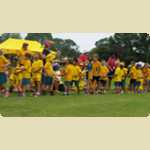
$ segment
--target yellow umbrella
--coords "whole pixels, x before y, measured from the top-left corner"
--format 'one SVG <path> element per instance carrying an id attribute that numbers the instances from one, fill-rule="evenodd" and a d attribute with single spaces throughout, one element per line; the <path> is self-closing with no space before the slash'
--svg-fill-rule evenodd
<path id="1" fill-rule="evenodd" d="M 27 43 L 28 45 L 28 50 L 31 52 L 35 53 L 39 52 L 37 53 L 42 53 L 44 48 L 39 42 L 35 41 L 26 40 L 20 39 L 15 39 L 9 38 L 9 39 L 0 44 L 0 48 L 4 53 L 5 54 L 17 54 L 17 52 L 22 51 L 22 47 L 24 43 Z"/>

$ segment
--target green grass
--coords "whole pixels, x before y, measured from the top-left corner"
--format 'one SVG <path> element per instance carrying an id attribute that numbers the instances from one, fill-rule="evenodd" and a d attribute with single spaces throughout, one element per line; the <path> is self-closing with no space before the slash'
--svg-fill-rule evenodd
<path id="1" fill-rule="evenodd" d="M 136 95 L 132 94 L 114 95 L 116 94 L 96 95 L 87 96 L 80 94 L 82 95 L 60 96 L 62 95 L 54 96 L 45 96 L 37 97 L 37 98 L 29 96 L 25 97 L 18 97 L 14 95 L 8 98 L 0 97 L 0 113 L 3 116 L 25 117 L 41 117 L 39 116 L 48 117 L 53 116 L 62 117 L 60 116 L 69 117 L 123 117 L 143 117 L 148 116 L 149 113 L 150 115 L 150 94 Z"/>

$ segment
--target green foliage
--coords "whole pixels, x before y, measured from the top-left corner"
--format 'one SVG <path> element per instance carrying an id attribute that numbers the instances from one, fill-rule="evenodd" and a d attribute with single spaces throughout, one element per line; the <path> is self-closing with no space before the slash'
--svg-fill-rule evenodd
<path id="1" fill-rule="evenodd" d="M 28 33 L 26 37 L 24 38 L 28 40 L 32 40 L 39 41 L 41 43 L 42 43 L 46 40 L 52 40 L 52 34 L 50 33 Z"/>
<path id="2" fill-rule="evenodd" d="M 100 40 L 95 43 L 95 48 L 92 49 L 91 53 L 98 53 L 102 59 L 107 59 L 110 55 L 114 54 L 118 55 L 119 58 L 127 63 L 129 63 L 134 60 L 135 61 L 139 61 L 150 62 L 150 38 L 148 34 L 144 33 L 117 33 L 112 36 L 108 38 L 105 38 Z"/>
<path id="3" fill-rule="evenodd" d="M 9 38 L 21 39 L 22 38 L 20 34 L 21 33 L 3 33 L 0 37 L 0 42 L 2 42 L 8 39 Z"/>
<path id="4" fill-rule="evenodd" d="M 61 57 L 75 57 L 79 56 L 80 53 L 78 49 L 79 48 L 77 44 L 72 40 L 71 39 L 67 39 L 63 40 L 65 39 L 55 38 L 53 39 L 52 34 L 50 33 L 28 33 L 26 37 L 25 38 L 25 39 L 30 40 L 34 40 L 38 41 L 42 43 L 44 43 L 45 40 L 53 40 L 55 42 L 54 47 L 53 45 L 52 49 L 59 49 L 61 52 Z"/>
<path id="5" fill-rule="evenodd" d="M 59 38 L 56 38 L 52 40 L 56 43 L 55 44 L 54 47 L 61 51 L 61 57 L 78 57 L 80 54 L 78 45 L 73 41 L 74 40 L 68 39 L 64 40 Z"/>

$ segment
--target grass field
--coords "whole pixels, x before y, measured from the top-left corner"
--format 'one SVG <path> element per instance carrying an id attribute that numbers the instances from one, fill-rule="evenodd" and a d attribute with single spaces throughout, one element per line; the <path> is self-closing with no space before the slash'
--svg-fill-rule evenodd
<path id="1" fill-rule="evenodd" d="M 20 97 L 14 96 L 16 95 L 6 98 L 0 97 L 0 114 L 3 116 L 25 117 L 41 117 L 39 116 L 48 117 L 53 116 L 62 117 L 60 116 L 69 117 L 123 117 L 143 117 L 148 116 L 149 113 L 150 115 L 150 94 L 136 95 L 132 94 L 114 95 L 116 94 L 96 95 L 87 96 L 80 94 L 82 95 L 60 96 L 62 95 L 54 96 L 45 96 L 37 97 L 37 98 L 29 96 L 25 97 Z"/>

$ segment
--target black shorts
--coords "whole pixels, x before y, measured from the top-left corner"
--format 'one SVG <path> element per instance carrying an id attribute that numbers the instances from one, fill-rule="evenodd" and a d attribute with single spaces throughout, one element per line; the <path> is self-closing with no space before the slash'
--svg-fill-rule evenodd
<path id="1" fill-rule="evenodd" d="M 100 77 L 98 76 L 93 76 L 93 81 L 95 81 L 99 82 L 100 81 Z"/>
<path id="2" fill-rule="evenodd" d="M 66 87 L 71 87 L 72 83 L 72 81 L 65 81 L 64 84 Z"/>
<path id="3" fill-rule="evenodd" d="M 77 87 L 79 87 L 79 80 L 72 80 L 71 84 L 72 86 L 75 85 Z"/>
<path id="4" fill-rule="evenodd" d="M 100 80 L 101 85 L 105 87 L 107 83 L 107 81 L 105 80 Z"/>
<path id="5" fill-rule="evenodd" d="M 114 75 L 114 71 L 115 73 L 114 69 L 113 71 L 109 71 L 108 76 L 109 79 L 112 79 Z"/>

